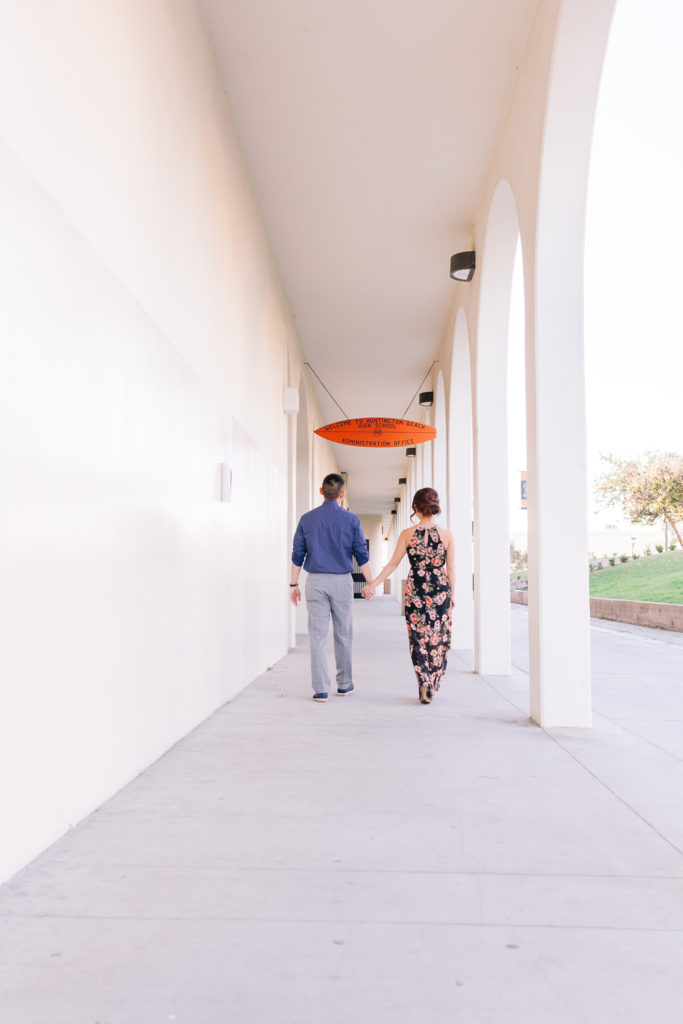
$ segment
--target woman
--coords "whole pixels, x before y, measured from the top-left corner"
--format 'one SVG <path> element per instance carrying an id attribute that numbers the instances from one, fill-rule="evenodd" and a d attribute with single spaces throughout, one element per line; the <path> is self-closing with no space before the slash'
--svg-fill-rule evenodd
<path id="1" fill-rule="evenodd" d="M 364 596 L 371 597 L 377 586 L 397 568 L 403 557 L 407 554 L 411 566 L 405 590 L 405 610 L 411 656 L 417 677 L 420 703 L 429 704 L 438 689 L 445 670 L 451 641 L 452 599 L 455 583 L 454 546 L 452 534 L 449 530 L 435 527 L 434 518 L 441 513 L 438 493 L 433 488 L 422 488 L 416 492 L 412 502 L 413 516 L 417 516 L 418 524 L 401 532 L 393 557 L 380 573 L 363 591 Z"/>

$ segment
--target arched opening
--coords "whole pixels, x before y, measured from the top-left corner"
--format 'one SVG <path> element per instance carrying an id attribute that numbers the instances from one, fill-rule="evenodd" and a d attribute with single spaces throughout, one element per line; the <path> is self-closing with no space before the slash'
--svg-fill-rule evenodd
<path id="1" fill-rule="evenodd" d="M 435 456 L 436 444 L 435 440 L 431 440 L 425 446 L 424 481 L 424 486 L 434 486 L 435 472 Z M 427 422 L 433 427 L 437 426 L 435 417 L 436 411 L 434 407 L 427 411 Z"/>
<path id="2" fill-rule="evenodd" d="M 633 524 L 618 505 L 606 509 L 594 500 L 591 484 L 610 467 L 600 457 L 609 452 L 621 459 L 641 458 L 647 451 L 681 451 L 680 381 L 683 376 L 683 346 L 680 341 L 679 310 L 680 281 L 683 276 L 683 203 L 680 198 L 683 158 L 680 129 L 672 130 L 680 118 L 680 97 L 683 92 L 683 66 L 679 54 L 683 28 L 683 8 L 670 0 L 648 0 L 646 16 L 639 0 L 618 0 L 605 56 L 593 136 L 586 220 L 585 273 L 585 306 L 587 433 L 589 488 L 589 557 L 596 558 L 644 553 L 661 545 L 665 552 L 675 539 L 664 520 Z M 647 255 L 646 287 L 631 287 L 624 302 L 624 284 L 633 279 L 633 259 Z M 633 54 L 638 53 L 638 75 L 633 75 Z M 598 585 L 604 581 L 604 573 L 589 577 Z"/>
<path id="3" fill-rule="evenodd" d="M 448 523 L 448 480 L 447 457 L 447 420 L 446 399 L 443 374 L 439 369 L 437 376 L 434 394 L 434 424 L 437 433 L 433 443 L 433 470 L 431 486 L 436 489 L 441 499 L 442 517 L 444 523 Z"/>
<path id="4" fill-rule="evenodd" d="M 473 576 L 473 455 L 472 416 L 472 383 L 469 334 L 465 312 L 461 307 L 457 313 L 453 338 L 450 386 L 448 445 L 449 524 L 454 536 L 456 571 L 456 580 L 453 628 L 454 645 L 462 651 L 474 648 L 474 606 L 472 580 Z"/>
<path id="5" fill-rule="evenodd" d="M 519 590 L 523 597 L 527 581 L 528 556 L 527 489 L 526 400 L 525 367 L 525 316 L 523 264 L 521 242 L 518 238 L 514 261 L 512 280 L 508 348 L 507 398 L 508 470 L 510 569 L 513 586 Z"/>
<path id="6" fill-rule="evenodd" d="M 474 550 L 475 572 L 475 669 L 481 674 L 509 674 L 511 666 L 510 635 L 507 388 L 508 338 L 514 257 L 519 236 L 519 227 L 514 197 L 508 182 L 501 181 L 496 190 L 490 208 L 484 245 L 478 320 L 475 401 L 475 541 Z"/>
<path id="7" fill-rule="evenodd" d="M 412 509 L 412 499 L 418 487 L 417 481 L 418 477 L 417 460 L 417 451 L 416 456 L 409 459 L 408 470 L 408 497 L 406 511 L 407 517 L 406 526 L 409 525 L 409 519 Z"/>
<path id="8" fill-rule="evenodd" d="M 425 476 L 424 472 L 425 462 L 425 445 L 424 444 L 417 446 L 416 461 L 416 469 L 417 485 L 419 489 L 424 486 Z M 424 416 L 420 418 L 424 423 L 425 419 Z"/>
<path id="9" fill-rule="evenodd" d="M 429 443 L 424 443 L 417 446 L 416 460 L 416 490 L 431 484 L 428 468 L 430 464 L 430 448 Z M 421 408 L 420 413 L 417 419 L 426 424 L 430 424 L 430 410 L 426 408 Z"/>

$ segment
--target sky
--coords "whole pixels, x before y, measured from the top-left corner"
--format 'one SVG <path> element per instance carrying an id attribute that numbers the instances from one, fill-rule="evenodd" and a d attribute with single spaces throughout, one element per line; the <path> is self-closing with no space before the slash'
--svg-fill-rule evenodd
<path id="1" fill-rule="evenodd" d="M 589 486 L 606 467 L 599 455 L 610 452 L 620 457 L 636 457 L 651 449 L 683 451 L 683 211 L 683 118 L 679 109 L 683 90 L 683 4 L 678 0 L 617 0 L 606 56 L 596 116 L 587 208 L 585 279 L 585 342 Z M 523 422 L 523 303 L 520 271 L 513 285 L 510 332 L 510 424 L 511 530 L 521 529 L 525 521 L 519 510 L 519 470 L 525 465 Z M 618 510 L 601 510 L 590 496 L 589 529 L 603 528 L 607 523 L 623 523 Z"/>

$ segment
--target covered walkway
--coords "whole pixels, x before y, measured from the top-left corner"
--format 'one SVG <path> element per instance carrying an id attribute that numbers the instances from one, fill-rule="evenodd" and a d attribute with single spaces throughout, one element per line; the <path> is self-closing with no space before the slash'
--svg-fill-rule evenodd
<path id="1" fill-rule="evenodd" d="M 595 724 L 592 730 L 542 730 L 528 723 L 524 608 L 513 609 L 513 676 L 475 677 L 469 655 L 453 655 L 443 690 L 431 708 L 416 704 L 402 621 L 391 597 L 356 604 L 356 694 L 321 707 L 310 700 L 306 648 L 299 646 L 0 891 L 2 1019 L 20 1024 L 148 1024 L 170 1021 L 204 1024 L 496 1022 L 680 1023 L 683 1000 L 683 773 L 681 637 L 652 631 L 593 628 Z"/>

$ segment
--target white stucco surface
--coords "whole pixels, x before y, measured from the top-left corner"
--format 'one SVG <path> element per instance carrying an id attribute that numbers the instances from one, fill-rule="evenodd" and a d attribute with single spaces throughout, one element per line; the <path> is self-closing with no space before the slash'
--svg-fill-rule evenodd
<path id="1" fill-rule="evenodd" d="M 453 653 L 441 692 L 429 708 L 417 704 L 404 626 L 390 598 L 355 603 L 357 693 L 321 707 L 310 700 L 306 647 L 292 652 L 0 892 L 0 980 L 7 1019 L 32 1024 L 103 1020 L 124 1024 L 151 1020 L 233 1024 L 367 1020 L 374 1024 L 478 1022 L 573 1024 L 579 1019 L 607 1024 L 678 1024 L 683 991 L 679 952 L 683 927 L 683 822 L 680 717 L 680 648 L 652 631 L 593 630 L 596 718 L 594 730 L 539 730 L 528 722 L 528 682 L 525 671 L 526 610 L 513 609 L 514 676 L 507 678 L 473 676 L 469 656 Z"/>
<path id="2" fill-rule="evenodd" d="M 0 879 L 16 871 L 284 653 L 291 635 L 286 601 L 295 433 L 282 409 L 283 386 L 299 386 L 301 355 L 201 24 L 192 4 L 85 4 L 67 1 L 56 5 L 16 4 L 0 35 L 0 426 L 1 430 L 0 585 L 2 717 L 0 723 Z M 336 468 L 328 450 L 309 441 L 299 469 L 310 501 L 311 475 Z M 305 409 L 307 439 L 321 418 L 312 394 Z M 230 502 L 221 502 L 220 465 L 233 472 Z"/>

